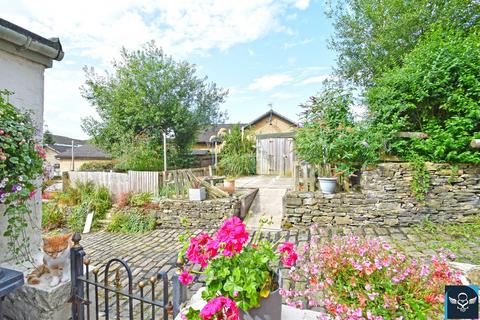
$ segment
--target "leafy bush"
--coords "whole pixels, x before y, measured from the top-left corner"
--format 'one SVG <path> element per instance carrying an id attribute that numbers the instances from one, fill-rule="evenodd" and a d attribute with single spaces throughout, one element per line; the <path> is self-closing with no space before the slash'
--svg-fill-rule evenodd
<path id="1" fill-rule="evenodd" d="M 110 232 L 135 233 L 150 231 L 155 229 L 156 221 L 154 214 L 135 208 L 131 208 L 125 211 L 121 210 L 117 211 L 112 214 L 111 220 L 107 226 L 106 230 Z"/>
<path id="2" fill-rule="evenodd" d="M 70 229 L 77 232 L 82 232 L 83 230 L 86 219 L 87 216 L 90 211 L 89 204 L 85 202 L 84 202 L 70 209 L 70 214 L 68 214 L 67 219 L 67 224 Z M 92 225 L 93 227 L 97 226 L 97 220 L 94 215 L 94 217 Z"/>
<path id="3" fill-rule="evenodd" d="M 352 93 L 336 82 L 326 82 L 324 90 L 303 105 L 304 110 L 303 115 L 304 126 L 297 131 L 295 139 L 295 148 L 299 158 L 311 164 L 321 166 L 320 176 L 328 176 L 340 173 L 346 175 L 353 173 L 356 169 L 374 163 L 378 160 L 378 155 L 383 145 L 381 141 L 383 137 L 372 130 L 368 122 L 354 123 L 350 108 L 353 104 Z"/>
<path id="4" fill-rule="evenodd" d="M 41 177 L 43 171 L 43 160 L 46 156 L 45 151 L 41 146 L 36 144 L 35 134 L 36 128 L 29 114 L 21 111 L 8 102 L 8 96 L 12 93 L 5 90 L 0 90 L 0 204 L 5 206 L 6 223 L 2 229 L 7 241 L 9 251 L 17 260 L 21 260 L 29 256 L 29 242 L 25 229 L 29 223 L 28 217 L 31 210 L 28 205 L 28 201 L 34 197 L 37 187 L 33 181 Z"/>
<path id="5" fill-rule="evenodd" d="M 383 130 L 385 138 L 390 138 L 392 152 L 405 159 L 411 154 L 417 154 L 429 161 L 439 162 L 459 162 L 480 163 L 480 151 L 470 148 L 469 144 L 473 138 L 480 138 L 480 75 L 480 31 L 466 35 L 460 32 L 438 28 L 424 36 L 412 52 L 405 57 L 404 65 L 384 73 L 367 92 L 367 101 L 376 126 Z M 423 132 L 429 136 L 425 139 L 404 139 L 396 137 L 395 133 L 400 131 Z"/>
<path id="6" fill-rule="evenodd" d="M 149 192 L 145 192 L 141 193 L 133 194 L 130 199 L 130 205 L 138 207 L 140 207 L 152 202 L 153 198 L 153 194 Z"/>
<path id="7" fill-rule="evenodd" d="M 64 226 L 65 222 L 65 215 L 62 209 L 56 203 L 50 202 L 52 203 L 42 203 L 42 229 L 46 231 L 50 231 L 51 230 L 60 228 Z"/>
<path id="8" fill-rule="evenodd" d="M 256 170 L 255 148 L 255 141 L 252 135 L 245 131 L 242 138 L 242 134 L 240 125 L 234 125 L 230 132 L 225 135 L 220 156 L 219 166 L 221 171 L 226 175 L 235 177 L 236 176 L 255 174 Z"/>
<path id="9" fill-rule="evenodd" d="M 445 284 L 460 284 L 459 273 L 455 273 L 446 262 L 447 256 L 433 257 L 430 263 L 422 264 L 391 248 L 388 244 L 377 239 L 364 239 L 356 236 L 336 237 L 329 239 L 312 229 L 314 235 L 307 246 L 305 254 L 301 255 L 297 263 L 299 267 L 289 274 L 294 282 L 304 281 L 307 285 L 305 289 L 297 290 L 282 290 L 281 294 L 287 298 L 287 303 L 299 307 L 304 306 L 301 299 L 306 299 L 310 307 L 323 305 L 327 313 L 322 319 L 430 319 L 436 319 L 443 315 L 443 298 Z"/>
<path id="10" fill-rule="evenodd" d="M 113 161 L 94 161 L 90 162 L 86 162 L 81 165 L 79 169 L 81 171 L 109 171 L 113 170 L 115 166 L 115 162 Z"/>
<path id="11" fill-rule="evenodd" d="M 98 220 L 104 219 L 108 210 L 113 206 L 110 198 L 109 191 L 105 186 L 95 185 L 91 181 L 83 183 L 77 181 L 76 183 L 68 188 L 63 192 L 57 194 L 54 200 L 58 205 L 59 210 L 62 210 L 63 214 L 67 217 L 67 224 L 72 230 L 81 231 L 85 222 L 86 217 L 89 212 L 94 212 L 93 227 L 98 226 Z"/>

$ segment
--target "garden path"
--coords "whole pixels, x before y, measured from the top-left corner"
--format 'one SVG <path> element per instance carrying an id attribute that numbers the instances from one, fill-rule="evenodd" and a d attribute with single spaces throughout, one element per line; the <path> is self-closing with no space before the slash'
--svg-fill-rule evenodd
<path id="1" fill-rule="evenodd" d="M 264 217 L 272 219 L 272 224 L 266 227 L 270 230 L 281 230 L 281 225 L 283 214 L 283 197 L 289 188 L 293 188 L 293 180 L 291 177 L 275 176 L 268 176 L 263 175 L 259 176 L 250 176 L 238 178 L 236 181 L 236 187 L 255 188 L 259 189 L 255 199 L 245 220 L 248 229 L 254 230 L 258 228 L 260 221 L 260 219 Z"/>

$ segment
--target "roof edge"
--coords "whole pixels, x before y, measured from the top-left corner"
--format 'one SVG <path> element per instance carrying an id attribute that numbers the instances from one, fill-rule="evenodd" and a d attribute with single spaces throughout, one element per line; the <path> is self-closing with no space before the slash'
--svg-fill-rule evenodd
<path id="1" fill-rule="evenodd" d="M 22 52 L 26 51 L 30 51 L 48 59 L 49 63 L 45 63 L 45 61 L 34 61 L 41 63 L 47 67 L 51 67 L 51 61 L 55 60 L 59 61 L 63 59 L 64 53 L 59 39 L 57 38 L 48 39 L 41 36 L 21 27 L 1 18 L 0 19 L 0 39 L 9 43 L 15 46 L 18 55 L 22 55 Z"/>

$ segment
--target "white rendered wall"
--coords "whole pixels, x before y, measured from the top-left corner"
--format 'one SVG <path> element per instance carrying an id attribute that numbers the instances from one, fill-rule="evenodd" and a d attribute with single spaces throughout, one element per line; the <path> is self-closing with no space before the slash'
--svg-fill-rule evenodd
<path id="1" fill-rule="evenodd" d="M 31 111 L 33 119 L 37 128 L 37 137 L 40 139 L 42 135 L 43 122 L 44 82 L 44 66 L 23 58 L 11 54 L 0 49 L 0 89 L 7 89 L 14 92 L 9 101 L 18 108 Z M 27 232 L 30 239 L 32 253 L 36 252 L 40 246 L 41 228 L 41 196 L 38 191 L 32 204 L 31 226 Z M 8 260 L 9 256 L 6 244 L 6 240 L 3 236 L 6 220 L 3 214 L 5 209 L 0 205 L 0 263 Z"/>

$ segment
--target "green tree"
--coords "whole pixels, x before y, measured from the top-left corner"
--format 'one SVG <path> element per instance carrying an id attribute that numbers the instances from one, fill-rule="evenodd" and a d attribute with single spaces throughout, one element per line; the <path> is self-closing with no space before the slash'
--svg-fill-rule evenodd
<path id="1" fill-rule="evenodd" d="M 50 145 L 54 144 L 54 142 L 53 137 L 51 133 L 48 129 L 44 132 L 43 137 L 43 144 L 46 145 Z"/>
<path id="2" fill-rule="evenodd" d="M 297 131 L 295 139 L 295 148 L 299 158 L 315 165 L 321 165 L 321 176 L 328 176 L 332 174 L 332 169 L 345 175 L 352 173 L 357 169 L 365 165 L 372 164 L 378 160 L 378 155 L 383 146 L 381 142 L 382 138 L 371 126 L 368 121 L 355 122 L 351 110 L 354 100 L 351 90 L 342 86 L 336 82 L 326 82 L 322 91 L 315 96 L 302 106 L 304 110 L 303 115 L 303 127 Z"/>
<path id="3" fill-rule="evenodd" d="M 480 138 L 480 31 L 466 33 L 458 30 L 450 30 L 440 27 L 424 35 L 412 52 L 405 57 L 403 66 L 394 68 L 383 74 L 367 92 L 367 101 L 374 123 L 385 132 L 385 138 L 390 137 L 392 151 L 405 159 L 412 154 L 419 155 L 431 161 L 465 162 L 480 163 L 480 152 L 470 148 L 469 143 L 474 138 Z M 424 132 L 429 136 L 425 139 L 403 139 L 394 137 L 394 133 L 400 131 Z"/>
<path id="4" fill-rule="evenodd" d="M 239 125 L 234 125 L 230 132 L 225 135 L 220 156 L 219 166 L 226 175 L 233 176 L 238 176 L 251 174 L 255 174 L 256 171 L 255 138 L 247 131 L 242 134 L 242 131 Z"/>
<path id="5" fill-rule="evenodd" d="M 223 115 L 219 108 L 228 92 L 216 86 L 205 77 L 197 76 L 195 66 L 183 61 L 175 61 L 152 42 L 149 42 L 140 50 L 130 52 L 122 48 L 120 59 L 113 62 L 113 74 L 98 75 L 93 68 L 85 68 L 86 83 L 82 88 L 82 95 L 96 108 L 100 121 L 90 117 L 83 120 L 82 128 L 92 137 L 94 142 L 116 156 L 123 156 L 126 145 L 135 144 L 139 137 L 148 144 L 157 147 L 162 145 L 164 131 L 170 136 L 170 141 L 176 149 L 176 153 L 183 154 L 187 153 L 199 130 L 222 119 Z"/>
<path id="6" fill-rule="evenodd" d="M 455 29 L 468 30 L 479 23 L 480 15 L 480 2 L 473 0 L 411 0 L 407 1 L 391 0 L 339 0 L 326 12 L 334 21 L 335 32 L 330 42 L 330 46 L 338 53 L 337 71 L 340 76 L 360 85 L 370 85 L 375 78 L 391 68 L 402 65 L 405 55 L 413 49 L 422 35 L 431 30 L 432 25 L 439 24 Z"/>

